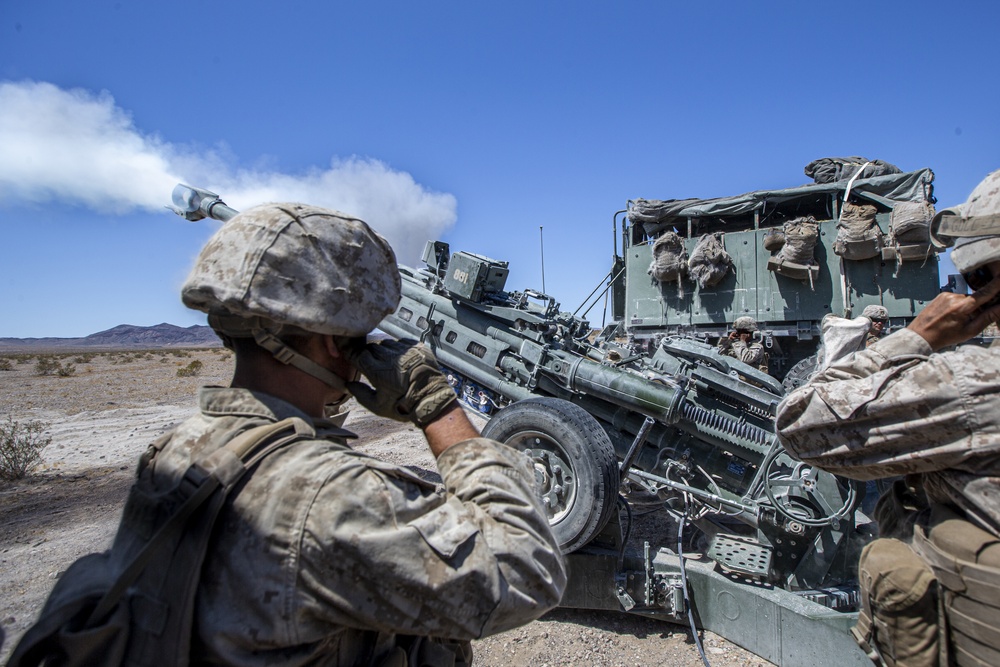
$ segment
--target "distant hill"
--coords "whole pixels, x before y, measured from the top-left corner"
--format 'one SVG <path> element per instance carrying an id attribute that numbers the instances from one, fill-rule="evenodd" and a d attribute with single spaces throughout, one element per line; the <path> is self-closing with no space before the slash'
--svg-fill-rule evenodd
<path id="1" fill-rule="evenodd" d="M 148 327 L 129 325 L 121 325 L 80 338 L 0 338 L 0 351 L 11 351 L 53 349 L 109 349 L 138 348 L 145 349 L 191 347 L 221 347 L 221 341 L 210 327 L 203 325 L 196 325 L 185 328 L 166 323 Z"/>

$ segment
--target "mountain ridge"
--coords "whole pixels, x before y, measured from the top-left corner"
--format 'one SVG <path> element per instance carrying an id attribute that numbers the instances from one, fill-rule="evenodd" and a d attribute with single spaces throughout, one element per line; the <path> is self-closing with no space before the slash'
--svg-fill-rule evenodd
<path id="1" fill-rule="evenodd" d="M 167 323 L 152 326 L 142 326 L 123 324 L 82 337 L 65 338 L 55 337 L 29 338 L 0 337 L 0 350 L 8 351 L 50 349 L 103 349 L 140 348 L 149 349 L 187 347 L 220 347 L 222 343 L 211 327 L 204 325 L 194 325 L 186 328 Z"/>

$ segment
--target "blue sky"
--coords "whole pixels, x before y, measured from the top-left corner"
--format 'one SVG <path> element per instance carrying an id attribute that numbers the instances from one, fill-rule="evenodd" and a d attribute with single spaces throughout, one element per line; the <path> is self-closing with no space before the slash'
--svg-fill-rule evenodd
<path id="1" fill-rule="evenodd" d="M 508 289 L 541 288 L 539 226 L 544 228 L 545 289 L 573 311 L 610 269 L 613 215 L 632 198 L 712 197 L 806 183 L 802 167 L 819 157 L 857 155 L 889 161 L 905 170 L 932 167 L 940 206 L 959 203 L 988 172 L 1000 167 L 996 27 L 1000 22 L 1000 2 L 933 2 L 346 2 L 0 0 L 0 337 L 84 336 L 119 324 L 203 324 L 203 316 L 180 305 L 178 290 L 197 252 L 219 223 L 188 223 L 164 210 L 178 179 L 214 189 L 236 208 L 273 200 L 301 200 L 358 214 L 390 238 L 403 264 L 416 265 L 425 239 L 440 238 L 461 249 L 512 262 Z"/>

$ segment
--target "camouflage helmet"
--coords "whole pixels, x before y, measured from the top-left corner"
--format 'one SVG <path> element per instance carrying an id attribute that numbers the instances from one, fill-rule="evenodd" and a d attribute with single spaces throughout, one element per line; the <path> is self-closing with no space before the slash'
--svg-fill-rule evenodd
<path id="1" fill-rule="evenodd" d="M 884 306 L 878 305 L 868 305 L 863 309 L 862 316 L 863 316 L 871 320 L 888 320 L 888 311 Z"/>
<path id="2" fill-rule="evenodd" d="M 1000 260 L 1000 169 L 989 174 L 972 192 L 965 203 L 939 211 L 932 222 L 931 239 L 940 247 L 955 246 L 950 256 L 959 272 L 965 274 L 993 261 Z"/>
<path id="3" fill-rule="evenodd" d="M 209 313 L 211 323 L 236 323 L 218 327 L 233 335 L 249 335 L 251 328 L 241 331 L 239 321 L 262 322 L 269 328 L 351 337 L 364 336 L 398 305 L 401 286 L 395 256 L 389 244 L 363 221 L 340 212 L 296 203 L 272 203 L 249 208 L 227 221 L 205 245 L 182 289 L 182 301 L 189 307 Z"/>
<path id="4" fill-rule="evenodd" d="M 733 324 L 733 328 L 738 331 L 747 331 L 754 332 L 758 330 L 757 324 L 754 318 L 749 316 L 742 316 L 737 318 L 736 318 Z"/>

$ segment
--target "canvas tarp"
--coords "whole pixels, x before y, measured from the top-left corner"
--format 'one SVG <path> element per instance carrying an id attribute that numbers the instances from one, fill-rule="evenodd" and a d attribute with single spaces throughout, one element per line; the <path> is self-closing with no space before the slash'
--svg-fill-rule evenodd
<path id="1" fill-rule="evenodd" d="M 851 157 L 834 157 L 818 159 L 808 164 L 804 169 L 804 173 L 818 183 L 829 183 L 851 178 L 858 174 L 861 178 L 870 178 L 887 174 L 895 174 L 902 173 L 898 167 L 884 161 L 857 156 Z"/>
<path id="2" fill-rule="evenodd" d="M 687 218 L 738 216 L 804 199 L 814 200 L 821 195 L 843 194 L 849 181 L 842 180 L 833 183 L 809 184 L 785 189 L 756 191 L 736 196 L 707 199 L 652 200 L 638 199 L 629 202 L 627 215 L 633 224 L 642 224 L 647 235 L 653 235 L 667 228 L 685 226 Z M 869 194 L 875 200 L 891 207 L 892 203 L 898 201 L 933 201 L 932 196 L 934 174 L 930 168 L 916 171 L 855 180 L 851 187 L 852 194 Z"/>

